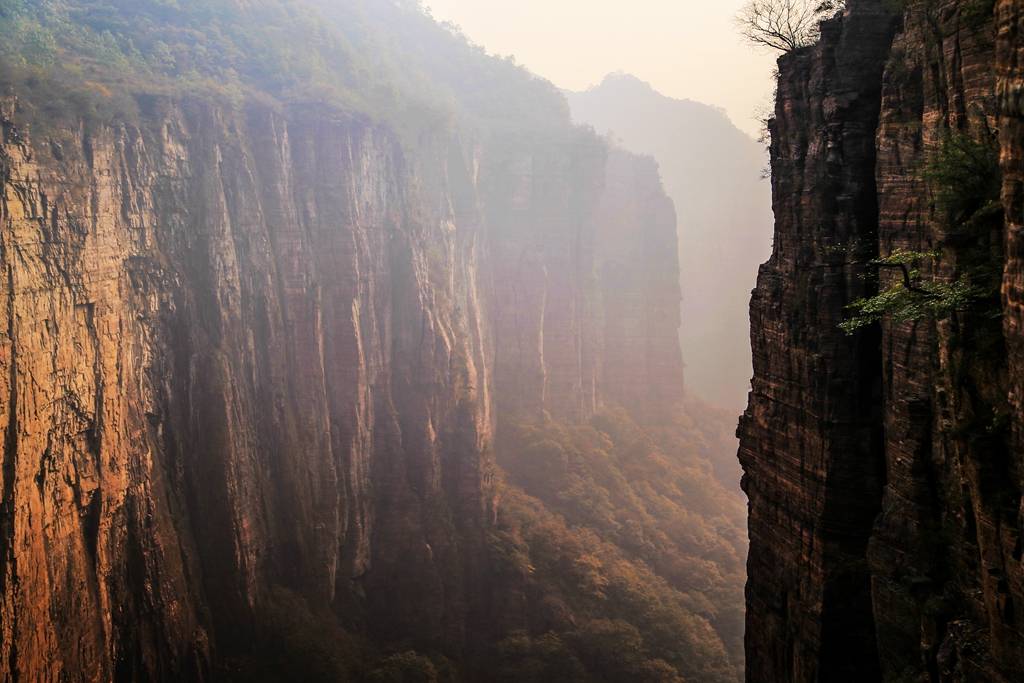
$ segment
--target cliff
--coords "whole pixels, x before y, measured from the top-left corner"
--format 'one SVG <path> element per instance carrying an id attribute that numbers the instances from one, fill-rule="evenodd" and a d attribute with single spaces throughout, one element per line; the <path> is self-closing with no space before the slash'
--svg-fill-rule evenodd
<path id="1" fill-rule="evenodd" d="M 567 94 L 574 121 L 591 126 L 630 151 L 657 159 L 666 191 L 679 211 L 679 254 L 683 297 L 681 338 L 688 391 L 733 413 L 740 412 L 746 400 L 751 374 L 748 304 L 759 266 L 771 251 L 770 185 L 762 177 L 766 162 L 765 147 L 737 128 L 722 111 L 705 103 L 669 98 L 634 76 L 613 73 L 588 91 Z M 730 466 L 735 467 L 738 482 L 738 467 L 730 454 Z"/>
<path id="2" fill-rule="evenodd" d="M 845 15 L 825 24 L 819 44 L 782 58 L 772 148 L 776 236 L 773 256 L 762 268 L 751 306 L 755 372 L 750 404 L 740 423 L 740 455 L 750 502 L 751 545 L 747 597 L 747 676 L 750 681 L 873 680 L 1008 681 L 1022 678 L 1021 472 L 1017 237 L 1020 209 L 1019 71 L 1021 3 L 960 1 L 889 3 L 851 0 Z M 937 294 L 918 299 L 903 287 L 900 263 L 931 292 L 951 292 L 970 283 L 969 295 L 950 303 Z M 879 306 L 881 321 L 848 334 L 846 327 L 865 304 Z"/>
<path id="3" fill-rule="evenodd" d="M 585 667 L 621 665 L 621 680 L 674 680 L 681 672 L 708 680 L 735 680 L 740 547 L 717 548 L 740 509 L 710 473 L 708 446 L 690 447 L 688 439 L 714 441 L 691 423 L 672 441 L 649 435 L 682 419 L 683 391 L 675 214 L 652 161 L 614 149 L 564 120 L 545 127 L 427 115 L 411 130 L 396 119 L 326 99 L 186 94 L 168 84 L 125 87 L 119 79 L 89 85 L 103 107 L 126 97 L 128 111 L 100 116 L 91 101 L 40 94 L 59 73 L 8 78 L 0 107 L 0 378 L 0 428 L 4 432 L 0 493 L 0 681 L 329 680 L 413 668 L 449 680 L 494 680 L 487 666 L 496 644 L 526 628 L 550 652 L 555 627 L 547 620 L 566 563 L 597 584 L 574 609 L 593 618 L 611 588 L 629 598 L 614 622 L 586 624 L 562 607 L 557 625 Z M 624 462 L 663 442 L 626 474 L 636 486 L 683 473 L 701 486 L 708 520 L 680 509 L 677 536 L 616 546 L 610 532 L 560 548 L 564 524 L 499 480 L 496 433 L 522 424 L 587 425 L 621 405 L 629 411 L 594 428 L 594 440 Z M 622 628 L 638 644 L 618 661 L 593 644 Z M 531 584 L 530 607 L 502 603 L 508 565 L 517 585 Z M 185 18 L 146 3 L 117 10 L 168 18 L 167 41 Z M 494 539 L 514 526 L 520 546 L 511 565 Z M 554 547 L 568 554 L 535 575 L 530 556 Z M 642 563 L 672 552 L 671 583 Z M 472 68 L 513 68 L 460 47 Z M 215 9 L 242 17 L 272 7 L 228 3 Z M 673 507 L 686 504 L 675 483 L 662 482 Z M 508 82 L 547 92 L 516 69 Z M 723 573 L 698 584 L 693 574 L 720 566 Z M 711 604 L 713 591 L 731 600 L 727 608 Z M 84 22 L 108 19 L 84 7 Z"/>
<path id="4" fill-rule="evenodd" d="M 237 117 L 201 103 L 156 103 L 149 128 L 70 129 L 68 139 L 34 147 L 15 124 L 16 111 L 5 116 L 3 232 L 5 324 L 4 581 L 5 675 L 134 679 L 185 676 L 201 669 L 214 636 L 259 609 L 266 586 L 292 586 L 314 604 L 341 604 L 363 590 L 375 614 L 395 614 L 386 628 L 459 643 L 467 598 L 459 580 L 470 559 L 458 543 L 473 544 L 487 515 L 490 422 L 483 332 L 478 321 L 475 238 L 478 225 L 458 207 L 418 201 L 421 192 L 457 192 L 466 175 L 444 140 L 424 152 L 445 174 L 416 172 L 386 133 L 365 123 L 306 112 L 291 120 L 257 109 Z M 438 187 L 415 186 L 415 178 L 437 179 Z"/>
<path id="5" fill-rule="evenodd" d="M 498 144 L 480 179 L 485 192 L 483 208 L 489 231 L 488 251 L 493 264 L 492 285 L 496 390 L 508 415 L 542 415 L 573 421 L 587 420 L 602 404 L 628 405 L 643 418 L 664 421 L 678 413 L 683 400 L 683 368 L 678 339 L 680 294 L 678 257 L 665 249 L 677 249 L 675 209 L 662 188 L 656 165 L 649 159 L 606 148 L 604 143 L 581 129 L 562 140 L 517 140 Z"/>

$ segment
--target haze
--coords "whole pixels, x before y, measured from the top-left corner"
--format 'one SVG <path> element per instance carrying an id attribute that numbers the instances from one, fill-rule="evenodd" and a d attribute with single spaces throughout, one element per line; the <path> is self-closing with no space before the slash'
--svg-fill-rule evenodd
<path id="1" fill-rule="evenodd" d="M 754 51 L 737 36 L 733 20 L 743 0 L 699 2 L 692 0 L 635 0 L 631 3 L 594 0 L 428 0 L 424 3 L 438 19 L 458 24 L 471 39 L 495 54 L 514 55 L 521 64 L 565 89 L 580 91 L 600 82 L 606 74 L 623 71 L 650 83 L 660 93 L 671 97 L 696 100 L 724 108 L 735 125 L 754 137 L 758 132 L 757 113 L 770 99 L 775 55 Z"/>
<path id="2" fill-rule="evenodd" d="M 735 434 L 752 375 L 746 310 L 771 229 L 764 149 L 716 107 L 731 100 L 704 71 L 729 74 L 735 120 L 743 121 L 770 83 L 768 73 L 743 77 L 721 48 L 734 45 L 727 6 L 707 17 L 684 6 L 615 3 L 628 17 L 592 5 L 466 2 L 447 15 L 466 26 L 464 37 L 426 16 L 420 0 L 0 0 L 0 503 L 0 681 L 421 681 L 518 683 L 523 681 L 740 683 L 744 677 L 746 530 Z M 529 70 L 493 53 L 519 53 Z"/>

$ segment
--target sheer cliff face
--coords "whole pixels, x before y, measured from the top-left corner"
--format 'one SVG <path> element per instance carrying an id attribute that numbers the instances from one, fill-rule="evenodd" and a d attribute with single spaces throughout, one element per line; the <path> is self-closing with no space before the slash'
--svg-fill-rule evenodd
<path id="1" fill-rule="evenodd" d="M 1007 246 L 1003 293 L 1005 297 L 1005 335 L 1008 353 L 1009 400 L 1012 413 L 1018 416 L 1024 414 L 1024 2 L 1003 0 L 997 7 L 997 91 L 1003 177 L 1003 203 L 1006 209 L 1007 225 Z M 1018 419 L 1011 424 L 1011 447 L 1016 454 L 1024 451 L 1024 424 Z M 1021 560 L 1020 541 L 1014 547 L 1016 559 Z M 1018 572 L 1015 578 L 1018 588 L 1024 580 Z"/>
<path id="2" fill-rule="evenodd" d="M 825 25 L 821 44 L 782 59 L 778 107 L 772 134 L 776 228 L 775 253 L 762 269 L 751 307 L 755 368 L 753 393 L 740 427 L 744 485 L 751 499 L 747 650 L 748 680 L 1018 680 L 1024 675 L 1020 618 L 1024 602 L 1020 545 L 1021 501 L 1019 269 L 1014 226 L 1019 223 L 1021 134 L 1019 100 L 1022 3 L 1016 1 L 908 3 L 903 16 L 894 16 L 894 4 L 852 1 L 846 16 Z M 874 274 L 864 263 L 899 250 L 939 252 L 926 266 L 926 276 L 942 283 L 986 269 L 1005 272 L 1002 303 L 995 294 L 941 320 L 890 321 L 848 337 L 838 327 L 851 301 L 896 282 L 893 273 Z M 983 139 L 1000 130 L 1006 219 L 982 234 L 964 235 L 939 208 L 926 170 L 951 135 Z"/>
<path id="3" fill-rule="evenodd" d="M 470 207 L 420 200 L 424 195 L 456 196 L 470 181 L 463 158 L 449 140 L 422 152 L 435 173 L 419 173 L 386 134 L 362 123 L 303 114 L 290 122 L 264 111 L 233 118 L 202 104 L 156 112 L 148 129 L 104 129 L 32 147 L 5 118 L 3 234 L 4 336 L 3 621 L 5 666 L 28 677 L 39 674 L 109 678 L 103 662 L 112 661 L 118 675 L 182 676 L 205 658 L 213 631 L 257 609 L 262 590 L 275 583 L 291 586 L 318 603 L 339 603 L 358 586 L 397 615 L 387 627 L 439 640 L 456 638 L 466 598 L 459 579 L 467 558 L 455 546 L 478 532 L 485 515 L 489 433 L 486 367 L 476 281 L 476 220 Z"/>
<path id="4" fill-rule="evenodd" d="M 828 248 L 872 237 L 877 229 L 874 134 L 878 118 L 881 75 L 894 22 L 883 10 L 859 12 L 845 22 L 827 26 L 820 46 L 782 59 L 777 115 L 772 125 L 773 191 L 777 223 L 774 253 L 761 270 L 751 306 L 752 338 L 755 373 L 750 405 L 740 425 L 740 458 L 745 470 L 744 487 L 750 499 L 751 552 L 748 563 L 747 667 L 750 680 L 841 680 L 875 659 L 868 580 L 863 564 L 864 548 L 879 505 L 882 476 L 880 429 L 876 408 L 879 398 L 879 362 L 876 338 L 849 339 L 838 329 L 847 303 L 867 293 L 857 270 L 828 264 Z"/>
<path id="5" fill-rule="evenodd" d="M 308 108 L 283 115 L 255 106 L 240 114 L 204 102 L 145 102 L 142 125 L 94 127 L 73 119 L 36 134 L 13 99 L 3 102 L 0 156 L 0 429 L 4 433 L 0 503 L 0 680 L 171 680 L 209 678 L 211 661 L 248 643 L 248 628 L 276 586 L 336 613 L 338 621 L 388 641 L 413 642 L 455 654 L 472 645 L 484 571 L 479 545 L 492 516 L 491 436 L 499 406 L 585 417 L 605 400 L 636 400 L 638 412 L 655 415 L 681 392 L 674 216 L 650 164 L 592 145 L 517 156 L 518 183 L 502 184 L 506 158 L 444 132 L 424 137 L 412 148 L 373 123 Z M 489 219 L 499 201 L 520 208 L 515 227 Z M 643 326 L 611 322 L 628 308 Z"/>
<path id="6" fill-rule="evenodd" d="M 492 284 L 496 387 L 503 413 L 531 418 L 546 412 L 557 419 L 576 421 L 589 418 L 605 402 L 629 406 L 641 420 L 658 420 L 677 414 L 683 398 L 683 369 L 678 340 L 680 291 L 677 254 L 664 251 L 677 245 L 675 209 L 662 188 L 654 161 L 614 150 L 609 153 L 602 142 L 580 131 L 567 141 L 535 143 L 518 141 L 497 147 L 483 167 L 484 209 L 489 231 L 488 253 L 494 266 Z"/>
<path id="7" fill-rule="evenodd" d="M 747 306 L 758 268 L 771 250 L 770 185 L 760 177 L 765 164 L 764 146 L 737 129 L 722 111 L 700 103 L 666 97 L 634 76 L 616 74 L 607 76 L 601 84 L 585 92 L 567 93 L 574 119 L 612 137 L 628 150 L 654 157 L 658 161 L 666 190 L 679 210 L 681 285 L 683 293 L 681 338 L 688 391 L 732 412 L 739 412 L 746 401 L 751 373 Z"/>

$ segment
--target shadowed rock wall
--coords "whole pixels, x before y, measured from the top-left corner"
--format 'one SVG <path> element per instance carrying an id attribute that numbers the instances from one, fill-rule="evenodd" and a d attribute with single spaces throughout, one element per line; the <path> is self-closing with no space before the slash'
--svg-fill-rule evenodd
<path id="1" fill-rule="evenodd" d="M 751 499 L 747 651 L 748 681 L 875 680 L 1018 680 L 1022 674 L 1021 464 L 1017 306 L 1013 289 L 1019 277 L 1015 243 L 1019 213 L 1019 63 L 1021 2 L 910 2 L 902 11 L 892 2 L 851 1 L 845 16 L 825 24 L 819 45 L 783 57 L 772 147 L 776 220 L 775 252 L 761 272 L 751 307 L 755 365 L 754 389 L 740 428 L 745 487 Z M 939 252 L 923 266 L 925 277 L 941 283 L 996 274 L 992 292 L 940 319 L 888 320 L 849 337 L 838 327 L 853 300 L 896 284 L 898 273 L 878 272 L 865 263 L 900 250 Z M 998 129 L 1007 221 L 972 218 L 973 232 L 944 212 L 929 170 L 949 139 L 991 140 Z"/>

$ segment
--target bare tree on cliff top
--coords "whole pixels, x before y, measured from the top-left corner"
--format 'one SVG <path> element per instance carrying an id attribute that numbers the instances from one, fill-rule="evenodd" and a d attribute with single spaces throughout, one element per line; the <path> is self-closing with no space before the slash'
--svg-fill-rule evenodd
<path id="1" fill-rule="evenodd" d="M 820 22 L 834 16 L 845 7 L 845 0 L 750 0 L 739 13 L 737 20 L 742 35 L 752 44 L 784 52 L 788 52 L 812 45 L 816 42 L 820 34 Z"/>

